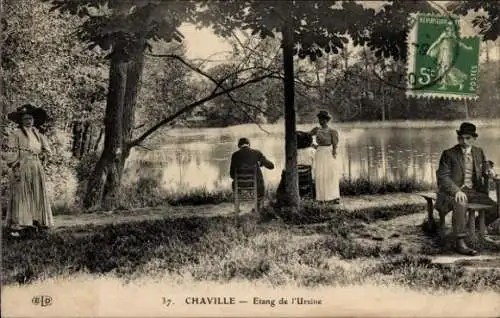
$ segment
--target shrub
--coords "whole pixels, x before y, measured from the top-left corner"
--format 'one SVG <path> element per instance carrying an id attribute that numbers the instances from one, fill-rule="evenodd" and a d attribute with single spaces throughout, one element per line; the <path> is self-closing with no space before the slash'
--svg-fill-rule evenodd
<path id="1" fill-rule="evenodd" d="M 49 141 L 52 151 L 52 155 L 46 164 L 47 189 L 49 198 L 53 203 L 54 211 L 57 215 L 59 211 L 72 208 L 77 202 L 78 181 L 75 169 L 77 162 L 71 155 L 70 149 L 71 141 L 70 133 L 66 131 L 58 129 L 54 129 L 48 136 Z"/>

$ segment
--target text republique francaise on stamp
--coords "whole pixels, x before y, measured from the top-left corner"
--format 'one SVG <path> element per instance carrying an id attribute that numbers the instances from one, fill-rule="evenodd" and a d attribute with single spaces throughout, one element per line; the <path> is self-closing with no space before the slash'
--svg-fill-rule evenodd
<path id="1" fill-rule="evenodd" d="M 480 40 L 479 36 L 465 37 L 460 36 L 460 22 L 458 17 L 443 15 L 422 14 L 413 14 L 410 20 L 410 28 L 408 36 L 407 83 L 407 96 L 422 97 L 435 97 L 457 99 L 478 99 L 479 60 L 480 52 Z"/>

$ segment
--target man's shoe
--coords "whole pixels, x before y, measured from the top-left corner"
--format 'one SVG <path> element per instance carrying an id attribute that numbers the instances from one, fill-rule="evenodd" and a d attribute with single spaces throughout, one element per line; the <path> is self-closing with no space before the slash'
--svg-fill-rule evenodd
<path id="1" fill-rule="evenodd" d="M 456 251 L 461 254 L 470 256 L 474 256 L 478 254 L 477 251 L 468 247 L 463 240 L 459 240 L 457 243 L 456 247 Z"/>

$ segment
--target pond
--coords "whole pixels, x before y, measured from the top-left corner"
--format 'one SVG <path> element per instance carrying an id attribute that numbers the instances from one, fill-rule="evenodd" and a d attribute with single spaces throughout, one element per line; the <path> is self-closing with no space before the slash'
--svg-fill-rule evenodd
<path id="1" fill-rule="evenodd" d="M 249 137 L 253 147 L 262 151 L 267 158 L 275 163 L 275 170 L 262 169 L 267 184 L 278 185 L 284 165 L 284 126 L 282 122 L 274 125 L 244 125 L 225 128 L 195 129 L 175 129 L 162 132 L 160 137 L 156 137 L 151 150 L 134 149 L 126 164 L 125 181 L 131 182 L 141 177 L 157 179 L 166 190 L 182 192 L 200 188 L 211 190 L 230 187 L 229 167 L 231 154 L 237 150 L 237 140 L 241 137 Z M 435 184 L 435 171 L 442 151 L 456 144 L 456 131 L 461 122 L 402 122 L 398 123 L 331 123 L 331 127 L 338 130 L 340 137 L 338 155 L 341 160 L 342 176 L 346 179 L 367 178 L 374 181 L 384 179 L 391 181 L 409 179 Z M 486 121 L 477 122 L 479 137 L 476 144 L 484 149 L 488 158 L 500 166 L 500 149 L 497 145 L 500 138 L 500 122 Z M 315 125 L 298 125 L 298 130 L 309 131 Z"/>

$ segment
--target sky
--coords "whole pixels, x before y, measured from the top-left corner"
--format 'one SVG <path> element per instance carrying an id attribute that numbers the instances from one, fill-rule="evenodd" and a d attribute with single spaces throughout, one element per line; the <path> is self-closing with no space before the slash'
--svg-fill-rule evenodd
<path id="1" fill-rule="evenodd" d="M 191 59 L 205 59 L 209 58 L 215 62 L 219 62 L 224 60 L 224 55 L 230 52 L 231 48 L 227 41 L 215 35 L 210 29 L 206 28 L 198 30 L 193 25 L 185 24 L 181 26 L 180 30 L 185 37 L 185 42 L 187 50 L 187 57 Z M 471 23 L 472 17 L 461 18 L 461 24 L 460 29 L 463 36 L 472 36 L 477 35 L 477 31 L 475 31 Z M 500 44 L 498 39 L 496 45 L 492 43 L 490 45 L 490 60 L 496 60 L 500 59 Z M 374 1 L 370 2 L 365 2 L 371 7 L 376 9 L 382 5 L 385 1 Z M 484 59 L 486 55 L 484 47 L 482 50 L 482 59 Z M 446 5 L 447 0 L 439 3 L 441 6 Z"/>

